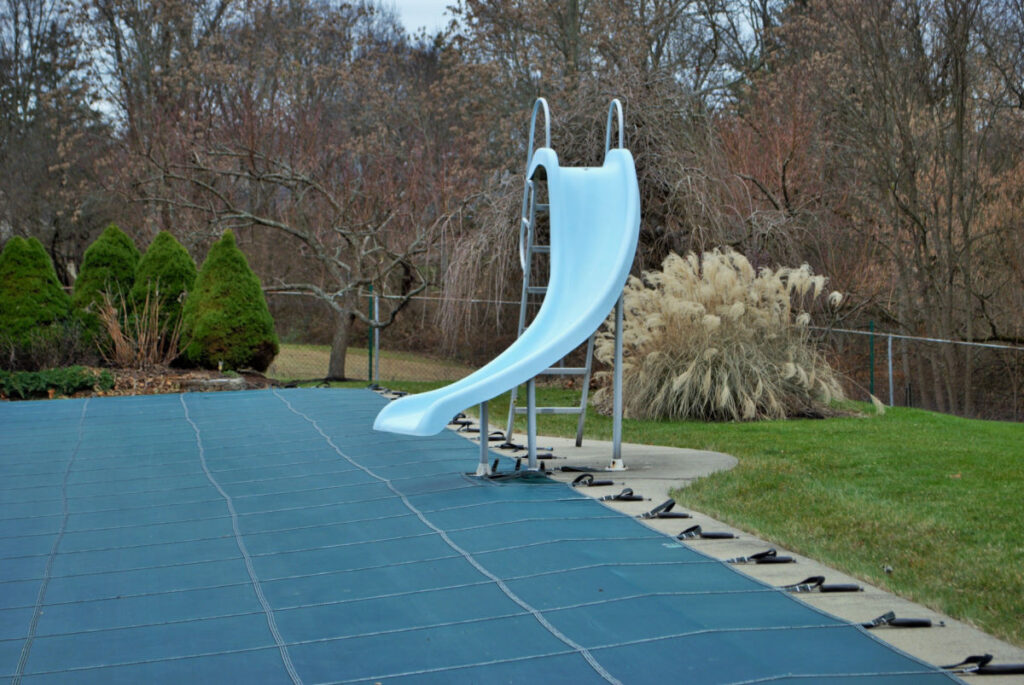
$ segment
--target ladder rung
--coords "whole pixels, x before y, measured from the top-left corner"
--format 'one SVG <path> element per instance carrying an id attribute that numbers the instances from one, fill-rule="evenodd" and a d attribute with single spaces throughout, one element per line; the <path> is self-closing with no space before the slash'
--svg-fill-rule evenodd
<path id="1" fill-rule="evenodd" d="M 532 252 L 542 254 L 550 254 L 550 245 L 534 245 L 530 248 Z"/>
<path id="2" fill-rule="evenodd" d="M 547 286 L 528 286 L 526 291 L 530 294 L 546 294 L 547 290 Z"/>
<path id="3" fill-rule="evenodd" d="M 541 373 L 545 375 L 584 375 L 587 371 L 586 367 L 550 367 Z"/>
<path id="4" fill-rule="evenodd" d="M 582 410 L 578 407 L 536 407 L 535 410 L 537 414 L 580 414 Z M 525 414 L 529 411 L 527 407 L 516 407 L 515 410 L 516 414 Z"/>
<path id="5" fill-rule="evenodd" d="M 535 206 L 535 210 L 542 211 L 548 211 L 549 209 L 549 204 L 547 203 L 536 203 Z"/>

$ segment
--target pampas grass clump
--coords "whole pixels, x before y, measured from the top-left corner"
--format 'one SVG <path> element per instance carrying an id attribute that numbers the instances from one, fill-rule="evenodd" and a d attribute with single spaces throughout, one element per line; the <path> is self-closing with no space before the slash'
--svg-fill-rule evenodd
<path id="1" fill-rule="evenodd" d="M 732 250 L 714 250 L 699 257 L 692 253 L 684 258 L 671 253 L 660 271 L 644 272 L 642 279 L 631 277 L 625 289 L 623 343 L 624 415 L 634 418 L 656 419 L 747 420 L 818 414 L 843 395 L 838 379 L 809 338 L 810 316 L 804 309 L 824 294 L 826 278 L 813 273 L 806 264 L 798 268 L 762 269 L 756 272 L 745 257 Z M 607 365 L 613 363 L 614 323 L 611 319 L 599 334 L 595 356 Z M 610 372 L 599 375 L 603 385 L 593 398 L 599 411 L 610 411 L 612 396 Z M 826 297 L 829 305 L 837 306 L 842 296 L 834 291 Z"/>

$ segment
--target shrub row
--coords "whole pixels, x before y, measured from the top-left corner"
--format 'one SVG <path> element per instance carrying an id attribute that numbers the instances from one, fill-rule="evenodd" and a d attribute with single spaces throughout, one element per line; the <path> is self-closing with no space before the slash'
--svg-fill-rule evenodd
<path id="1" fill-rule="evenodd" d="M 46 250 L 36 238 L 11 237 L 0 254 L 0 366 L 10 369 L 33 369 L 81 360 L 80 338 L 118 364 L 147 365 L 155 359 L 176 360 L 185 365 L 234 368 L 251 367 L 264 372 L 280 347 L 262 289 L 229 230 L 212 246 L 200 272 L 185 248 L 170 233 L 160 232 L 142 256 L 130 238 L 113 224 L 86 250 L 71 297 L 62 289 Z M 74 353 L 71 360 L 56 352 Z"/>
<path id="2" fill-rule="evenodd" d="M 71 366 L 62 368 L 34 371 L 0 371 L 0 397 L 9 398 L 26 399 L 48 397 L 56 395 L 70 395 L 81 390 L 110 390 L 114 385 L 114 377 L 107 371 L 93 372 L 81 366 Z"/>

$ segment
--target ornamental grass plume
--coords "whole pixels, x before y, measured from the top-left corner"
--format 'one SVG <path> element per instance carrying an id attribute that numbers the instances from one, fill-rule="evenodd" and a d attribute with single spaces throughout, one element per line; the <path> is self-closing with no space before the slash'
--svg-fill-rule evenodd
<path id="1" fill-rule="evenodd" d="M 745 257 L 731 249 L 715 250 L 698 255 L 668 255 L 661 271 L 644 272 L 641 278 L 631 277 L 624 292 L 623 363 L 624 414 L 630 417 L 648 419 L 748 420 L 822 414 L 833 400 L 844 398 L 837 376 L 809 338 L 810 314 L 801 307 L 810 305 L 825 294 L 826 277 L 814 274 L 809 266 L 755 270 Z M 595 352 L 599 360 L 611 366 L 614 341 L 614 322 L 609 320 L 599 334 Z M 611 403 L 610 373 L 603 373 L 594 400 L 599 411 L 609 411 Z M 824 299 L 834 307 L 843 299 L 835 291 Z"/>

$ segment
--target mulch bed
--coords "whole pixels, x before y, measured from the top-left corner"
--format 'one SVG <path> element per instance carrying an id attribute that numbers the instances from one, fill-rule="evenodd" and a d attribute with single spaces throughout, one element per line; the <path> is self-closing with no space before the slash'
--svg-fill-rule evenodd
<path id="1" fill-rule="evenodd" d="M 75 393 L 76 397 L 172 394 L 188 391 L 214 391 L 226 389 L 239 389 L 239 386 L 225 386 L 216 382 L 239 377 L 244 383 L 245 389 L 261 389 L 280 386 L 279 382 L 254 371 L 247 371 L 226 374 L 216 371 L 191 369 L 186 370 L 163 367 L 144 370 L 132 369 L 107 369 L 116 379 L 112 390 Z M 102 369 L 92 369 L 97 372 Z"/>

